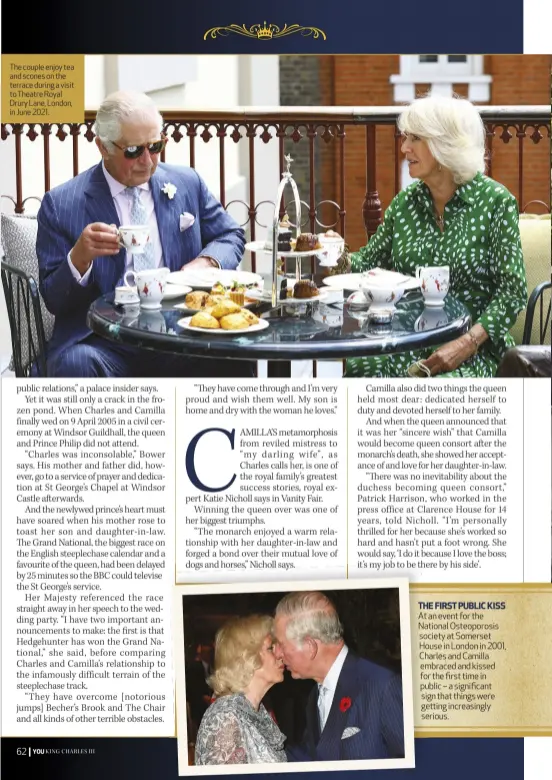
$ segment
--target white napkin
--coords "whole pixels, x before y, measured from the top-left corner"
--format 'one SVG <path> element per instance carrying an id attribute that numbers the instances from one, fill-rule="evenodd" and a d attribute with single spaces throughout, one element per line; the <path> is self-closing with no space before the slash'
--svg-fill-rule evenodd
<path id="1" fill-rule="evenodd" d="M 185 212 L 179 216 L 180 224 L 180 231 L 182 232 L 186 230 L 190 227 L 195 223 L 195 217 L 189 213 Z"/>

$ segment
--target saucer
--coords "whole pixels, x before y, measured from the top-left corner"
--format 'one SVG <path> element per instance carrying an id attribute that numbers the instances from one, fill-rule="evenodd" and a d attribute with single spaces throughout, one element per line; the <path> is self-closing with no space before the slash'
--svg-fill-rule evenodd
<path id="1" fill-rule="evenodd" d="M 115 305 L 124 306 L 134 306 L 140 303 L 139 295 L 135 294 L 136 295 L 129 295 L 123 300 L 118 300 L 115 296 L 114 301 Z"/>
<path id="2" fill-rule="evenodd" d="M 338 264 L 338 258 L 337 260 L 328 262 L 324 262 L 320 260 L 319 261 L 319 266 L 322 268 L 332 268 L 337 266 Z"/>

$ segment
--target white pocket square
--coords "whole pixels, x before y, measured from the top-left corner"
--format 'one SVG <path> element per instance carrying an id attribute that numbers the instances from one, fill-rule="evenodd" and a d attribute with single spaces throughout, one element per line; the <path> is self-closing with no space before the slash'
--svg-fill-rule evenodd
<path id="1" fill-rule="evenodd" d="M 345 739 L 349 738 L 356 734 L 360 732 L 360 728 L 358 727 L 347 727 L 343 732 L 341 738 L 342 740 Z"/>
<path id="2" fill-rule="evenodd" d="M 180 231 L 182 232 L 186 230 L 190 227 L 195 223 L 195 217 L 189 213 L 185 212 L 179 216 L 180 221 Z"/>

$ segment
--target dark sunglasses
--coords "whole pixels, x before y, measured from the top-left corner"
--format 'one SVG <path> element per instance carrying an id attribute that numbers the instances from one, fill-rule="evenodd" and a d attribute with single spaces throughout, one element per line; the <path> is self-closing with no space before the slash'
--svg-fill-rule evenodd
<path id="1" fill-rule="evenodd" d="M 146 148 L 147 148 L 150 155 L 158 154 L 162 152 L 166 144 L 167 138 L 163 138 L 159 140 L 145 145 L 122 147 L 114 142 L 112 142 L 114 146 L 123 151 L 125 158 L 130 159 L 136 159 L 141 156 Z"/>

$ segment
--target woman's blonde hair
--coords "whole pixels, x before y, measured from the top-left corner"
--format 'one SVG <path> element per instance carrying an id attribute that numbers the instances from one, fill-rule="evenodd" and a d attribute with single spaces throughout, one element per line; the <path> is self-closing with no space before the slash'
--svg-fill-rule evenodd
<path id="1" fill-rule="evenodd" d="M 469 181 L 479 172 L 485 172 L 485 128 L 479 113 L 474 105 L 467 100 L 457 96 L 449 97 L 427 96 L 414 100 L 398 117 L 398 127 L 401 132 L 418 136 L 426 142 L 431 153 L 438 163 L 452 172 L 455 183 L 460 185 Z"/>
<path id="2" fill-rule="evenodd" d="M 272 633 L 273 621 L 270 616 L 257 615 L 232 619 L 222 626 L 217 633 L 215 640 L 214 674 L 207 681 L 217 696 L 227 695 L 231 693 L 243 692 L 251 680 L 256 669 L 260 668 L 262 664 L 260 653 L 265 638 Z"/>

